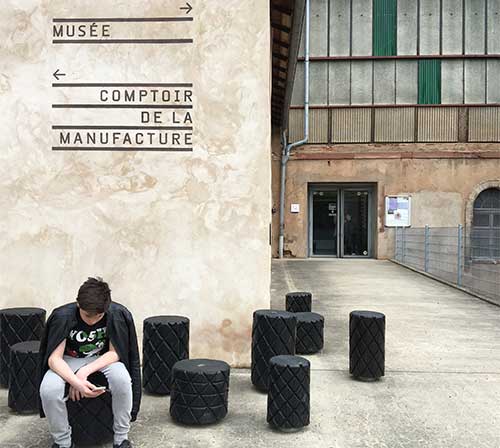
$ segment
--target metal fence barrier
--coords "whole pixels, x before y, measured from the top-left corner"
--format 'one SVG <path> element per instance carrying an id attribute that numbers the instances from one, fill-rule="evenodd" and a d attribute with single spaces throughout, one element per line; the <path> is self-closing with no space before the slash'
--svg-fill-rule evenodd
<path id="1" fill-rule="evenodd" d="M 460 225 L 454 228 L 440 228 L 427 226 L 423 228 L 397 228 L 395 235 L 395 260 L 400 263 L 429 274 L 435 277 L 464 288 L 500 305 L 500 229 L 489 229 L 473 228 L 467 231 Z"/>

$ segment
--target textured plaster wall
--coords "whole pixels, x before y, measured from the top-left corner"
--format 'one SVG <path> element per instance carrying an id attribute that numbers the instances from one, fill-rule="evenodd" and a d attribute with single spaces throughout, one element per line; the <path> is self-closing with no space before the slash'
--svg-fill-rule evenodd
<path id="1" fill-rule="evenodd" d="M 269 228 L 271 203 L 270 171 L 269 1 L 192 0 L 194 21 L 186 29 L 195 42 L 192 46 L 130 45 L 78 45 L 57 47 L 51 44 L 52 17 L 145 17 L 178 15 L 179 3 L 156 0 L 49 0 L 3 0 L 0 27 L 0 100 L 3 115 L 0 125 L 0 266 L 0 307 L 37 305 L 49 309 L 74 299 L 79 285 L 90 275 L 100 275 L 111 284 L 113 298 L 131 308 L 140 334 L 144 317 L 161 314 L 181 314 L 191 318 L 191 357 L 219 357 L 237 366 L 248 365 L 252 310 L 269 306 L 270 265 Z M 51 102 L 72 102 L 64 93 L 54 93 L 52 73 L 58 68 L 67 73 L 67 82 L 192 82 L 194 86 L 194 152 L 188 153 L 104 152 L 52 152 L 51 124 L 66 117 L 51 110 Z M 164 32 L 134 24 L 129 34 L 152 38 Z M 90 112 L 77 116 L 80 122 L 94 123 L 105 118 Z M 117 121 L 131 112 L 126 111 L 106 116 Z M 183 32 L 172 31 L 175 38 Z"/>
<path id="2" fill-rule="evenodd" d="M 384 199 L 386 195 L 410 194 L 412 198 L 412 223 L 413 227 L 434 226 L 449 227 L 469 223 L 466 219 L 466 206 L 473 191 L 484 181 L 500 178 L 500 160 L 431 159 L 393 160 L 373 159 L 369 160 L 341 160 L 321 161 L 291 160 L 288 165 L 285 213 L 285 250 L 291 256 L 300 258 L 307 257 L 307 201 L 308 183 L 329 182 L 356 182 L 375 183 L 377 187 L 377 233 L 375 245 L 375 253 L 377 258 L 387 258 L 393 255 L 394 236 L 393 230 L 384 227 Z M 275 154 L 273 158 L 273 196 L 274 204 L 279 205 L 279 161 Z M 277 254 L 277 240 L 279 233 L 278 217 L 276 213 L 273 217 L 273 255 Z M 300 204 L 301 210 L 299 214 L 290 214 L 290 206 L 293 202 Z"/>

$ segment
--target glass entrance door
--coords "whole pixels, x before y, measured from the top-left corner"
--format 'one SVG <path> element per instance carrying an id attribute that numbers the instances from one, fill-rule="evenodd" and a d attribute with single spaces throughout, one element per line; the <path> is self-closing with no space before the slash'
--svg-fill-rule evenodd
<path id="1" fill-rule="evenodd" d="M 371 216 L 372 210 L 372 186 L 358 186 L 352 185 L 315 185 L 310 188 L 309 225 L 309 252 L 310 256 L 337 257 L 372 257 L 372 226 L 373 220 Z"/>
<path id="2" fill-rule="evenodd" d="M 360 189 L 358 190 L 349 190 L 343 191 L 343 256 L 369 256 L 369 191 Z"/>
<path id="3" fill-rule="evenodd" d="M 338 226 L 338 192 L 335 190 L 327 190 L 321 191 L 313 191 L 312 196 L 312 211 L 313 215 L 312 236 L 312 255 L 337 256 L 338 236 L 337 228 Z"/>

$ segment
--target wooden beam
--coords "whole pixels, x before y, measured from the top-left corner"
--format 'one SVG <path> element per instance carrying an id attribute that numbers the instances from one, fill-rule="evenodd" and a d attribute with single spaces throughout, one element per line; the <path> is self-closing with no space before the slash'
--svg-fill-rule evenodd
<path id="1" fill-rule="evenodd" d="M 291 31 L 292 30 L 288 27 L 284 25 L 273 22 L 271 22 L 271 26 L 276 29 L 289 34 Z"/>
<path id="2" fill-rule="evenodd" d="M 274 44 L 282 48 L 289 49 L 290 46 L 289 43 L 283 41 L 279 39 L 273 39 L 273 44 Z"/>
<path id="3" fill-rule="evenodd" d="M 273 52 L 272 55 L 273 57 L 285 62 L 288 62 L 288 57 L 281 54 L 282 53 Z"/>
<path id="4" fill-rule="evenodd" d="M 279 65 L 273 65 L 273 71 L 275 70 L 279 72 L 287 74 L 288 73 L 288 69 L 283 67 Z"/>
<path id="5" fill-rule="evenodd" d="M 293 10 L 290 9 L 285 7 L 286 6 L 279 5 L 273 2 L 271 9 L 275 11 L 286 15 L 291 16 L 293 15 Z"/>

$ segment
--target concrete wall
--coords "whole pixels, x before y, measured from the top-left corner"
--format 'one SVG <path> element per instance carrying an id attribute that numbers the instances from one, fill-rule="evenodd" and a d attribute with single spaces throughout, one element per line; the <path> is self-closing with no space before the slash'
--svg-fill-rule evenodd
<path id="1" fill-rule="evenodd" d="M 292 257 L 307 257 L 307 246 L 308 218 L 307 213 L 308 183 L 330 182 L 335 183 L 353 182 L 362 183 L 376 183 L 378 192 L 377 203 L 377 223 L 375 253 L 378 258 L 392 257 L 394 249 L 394 231 L 384 227 L 384 199 L 387 195 L 410 194 L 412 198 L 412 226 L 417 227 L 428 225 L 436 227 L 450 227 L 465 224 L 466 208 L 471 193 L 477 185 L 485 181 L 500 178 L 500 160 L 428 159 L 401 160 L 397 159 L 353 159 L 347 160 L 291 160 L 288 165 L 285 213 L 285 252 Z M 274 203 L 278 208 L 279 200 L 279 160 L 274 156 L 273 171 L 273 193 Z M 278 219 L 276 214 L 273 221 L 273 254 L 277 254 Z M 291 203 L 300 203 L 301 213 L 297 214 L 290 213 Z M 384 145 L 378 145 L 377 149 L 383 151 Z"/>
<path id="2" fill-rule="evenodd" d="M 140 334 L 144 317 L 161 314 L 181 314 L 191 318 L 191 356 L 221 358 L 237 366 L 249 365 L 252 311 L 269 305 L 270 265 L 269 231 L 270 211 L 270 38 L 268 1 L 215 0 L 193 2 L 192 23 L 112 23 L 111 28 L 118 38 L 193 38 L 193 44 L 52 44 L 52 18 L 186 17 L 181 3 L 152 0 L 105 1 L 89 0 L 6 0 L 2 2 L 0 65 L 0 94 L 3 115 L 0 125 L 0 235 L 0 307 L 41 306 L 49 310 L 75 298 L 78 287 L 88 276 L 100 275 L 111 284 L 113 298 L 127 305 L 134 314 Z M 54 124 L 92 125 L 139 123 L 140 110 L 53 110 L 52 103 L 99 102 L 95 89 L 68 90 L 51 87 L 56 69 L 67 75 L 60 82 L 193 83 L 193 152 L 114 151 L 52 151 L 58 136 L 50 129 Z"/>

